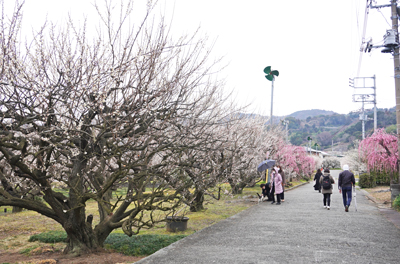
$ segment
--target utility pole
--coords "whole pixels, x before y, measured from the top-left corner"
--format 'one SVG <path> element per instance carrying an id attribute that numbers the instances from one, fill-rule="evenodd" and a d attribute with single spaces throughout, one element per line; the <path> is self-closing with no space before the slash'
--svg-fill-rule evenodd
<path id="1" fill-rule="evenodd" d="M 400 74 L 399 51 L 399 47 L 398 45 L 394 47 L 394 68 L 395 86 L 396 108 L 397 133 L 398 143 L 398 150 L 400 154 L 400 134 L 399 136 L 400 128 Z M 391 0 L 391 10 L 392 28 L 395 32 L 397 43 L 399 38 L 398 35 L 398 24 L 397 5 L 397 1 L 395 0 Z M 400 178 L 400 173 L 399 175 L 399 180 Z"/>
<path id="2" fill-rule="evenodd" d="M 400 153 L 400 133 L 399 135 L 400 129 L 400 74 L 399 51 L 399 47 L 398 24 L 399 18 L 397 12 L 397 0 L 391 0 L 391 12 L 392 26 L 392 30 L 394 30 L 397 44 L 394 48 L 394 54 L 393 52 L 394 62 L 394 68 L 395 86 L 396 108 L 397 134 L 398 144 L 398 153 Z M 391 199 L 393 203 L 395 196 L 399 191 L 400 187 L 399 183 L 395 185 L 391 185 Z M 399 171 L 398 179 L 400 183 L 400 169 Z"/>
<path id="3" fill-rule="evenodd" d="M 398 14 L 400 10 L 397 10 L 397 0 L 391 0 L 389 5 L 372 6 L 372 0 L 369 6 L 373 8 L 391 7 L 391 13 L 392 29 L 387 31 L 384 37 L 384 45 L 379 46 L 375 46 L 369 43 L 368 42 L 365 51 L 371 52 L 369 51 L 373 48 L 383 47 L 384 49 L 381 50 L 382 53 L 389 53 L 393 54 L 394 68 L 395 89 L 396 107 L 397 138 L 398 140 L 398 153 L 400 153 L 400 76 L 399 43 L 398 28 L 399 18 Z M 397 176 L 397 181 L 392 179 L 391 180 L 391 198 L 392 204 L 396 197 L 400 194 L 400 184 L 393 184 L 393 182 L 400 182 L 400 169 Z M 399 159 L 397 162 L 399 163 Z"/>
<path id="4" fill-rule="evenodd" d="M 377 108 L 376 91 L 376 78 L 375 74 L 373 78 L 374 86 L 374 133 L 377 129 Z"/>
<path id="5" fill-rule="evenodd" d="M 360 118 L 359 118 L 362 122 L 362 139 L 365 139 L 365 121 L 368 121 L 368 118 L 366 114 L 365 115 L 364 106 L 365 98 L 370 97 L 367 95 L 362 95 L 362 114 L 360 114 Z"/>

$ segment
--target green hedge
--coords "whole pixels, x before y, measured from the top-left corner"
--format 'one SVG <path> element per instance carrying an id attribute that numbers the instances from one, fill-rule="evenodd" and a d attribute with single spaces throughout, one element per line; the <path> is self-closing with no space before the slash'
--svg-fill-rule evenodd
<path id="1" fill-rule="evenodd" d="M 145 256 L 150 255 L 159 250 L 187 236 L 185 235 L 140 235 L 129 237 L 126 234 L 112 233 L 107 238 L 104 243 L 106 248 L 112 249 L 116 251 L 126 255 L 139 256 Z M 38 241 L 46 243 L 52 243 L 67 242 L 67 234 L 63 231 L 50 231 L 44 233 L 33 235 L 29 238 L 29 242 Z"/>
<path id="2" fill-rule="evenodd" d="M 371 172 L 370 174 L 376 175 L 375 176 L 377 185 L 390 185 L 390 174 L 377 172 Z"/>
<path id="3" fill-rule="evenodd" d="M 376 186 L 376 179 L 374 175 L 370 174 L 361 174 L 359 177 L 359 181 L 358 183 L 359 187 L 364 188 L 372 188 Z"/>
<path id="4" fill-rule="evenodd" d="M 390 185 L 390 174 L 378 172 L 371 172 L 369 173 L 361 174 L 359 177 L 359 186 L 362 188 L 372 188 L 377 186 L 378 185 Z"/>
<path id="5" fill-rule="evenodd" d="M 398 196 L 397 196 L 395 200 L 393 202 L 393 208 L 397 210 L 398 211 L 400 211 L 400 195 Z"/>

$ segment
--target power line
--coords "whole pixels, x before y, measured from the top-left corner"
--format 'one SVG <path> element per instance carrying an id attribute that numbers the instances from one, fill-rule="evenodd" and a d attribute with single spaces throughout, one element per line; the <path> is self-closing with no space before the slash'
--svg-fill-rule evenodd
<path id="1" fill-rule="evenodd" d="M 382 12 L 381 11 L 379 7 L 377 10 L 381 15 L 382 15 L 386 22 L 389 26 L 390 28 L 391 26 L 391 25 L 386 18 Z"/>
<path id="2" fill-rule="evenodd" d="M 360 49 L 359 60 L 358 64 L 356 77 L 358 77 L 360 73 L 362 60 L 363 52 L 363 51 L 362 47 L 365 42 L 365 37 L 366 33 L 367 25 L 369 10 L 369 6 L 368 1 L 370 0 L 366 0 L 366 4 L 365 8 L 364 17 L 363 29 L 361 42 Z"/>

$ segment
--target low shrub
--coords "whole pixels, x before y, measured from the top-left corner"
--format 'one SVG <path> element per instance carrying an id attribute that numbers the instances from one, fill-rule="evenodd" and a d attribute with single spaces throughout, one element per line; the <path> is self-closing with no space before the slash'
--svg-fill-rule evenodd
<path id="1" fill-rule="evenodd" d="M 395 200 L 393 202 L 393 208 L 399 211 L 400 211 L 400 195 L 398 196 L 397 196 Z"/>
<path id="2" fill-rule="evenodd" d="M 137 256 L 141 256 L 150 255 L 159 250 L 187 236 L 185 235 L 140 235 L 129 237 L 126 234 L 112 233 L 107 238 L 104 243 L 106 248 L 115 250 L 117 252 L 127 255 Z M 45 243 L 50 243 L 67 242 L 67 234 L 63 231 L 50 231 L 42 233 L 33 235 L 29 238 L 29 242 L 39 241 Z"/>
<path id="3" fill-rule="evenodd" d="M 374 188 L 376 185 L 376 180 L 375 175 L 371 174 L 370 174 L 364 173 L 366 174 L 362 174 L 359 176 L 359 180 L 358 184 L 360 188 Z"/>
<path id="4" fill-rule="evenodd" d="M 139 256 L 150 255 L 159 250 L 187 236 L 185 235 L 141 235 L 129 237 L 124 234 L 112 234 L 105 240 L 105 246 L 116 251 L 126 255 Z"/>

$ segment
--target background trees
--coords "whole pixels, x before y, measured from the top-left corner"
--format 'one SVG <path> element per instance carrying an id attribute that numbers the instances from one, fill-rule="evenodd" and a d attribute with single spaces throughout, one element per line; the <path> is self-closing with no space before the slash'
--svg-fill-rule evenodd
<path id="1" fill-rule="evenodd" d="M 355 174 L 359 174 L 367 171 L 367 169 L 366 165 L 361 158 L 360 155 L 361 154 L 358 149 L 360 141 L 356 140 L 355 140 L 353 144 L 357 147 L 348 151 L 347 151 L 345 156 L 341 160 L 341 169 L 345 164 L 349 165 L 350 170 L 355 171 Z"/>
<path id="2" fill-rule="evenodd" d="M 326 168 L 330 169 L 341 168 L 340 160 L 338 158 L 334 157 L 328 157 L 324 159 L 322 163 L 322 167 L 325 169 Z M 354 169 L 353 167 L 352 169 Z"/>
<path id="3" fill-rule="evenodd" d="M 265 119 L 261 118 L 240 118 L 230 123 L 224 128 L 223 134 L 227 136 L 227 143 L 223 151 L 226 180 L 230 185 L 233 193 L 240 193 L 245 186 L 249 184 L 254 184 L 257 178 L 261 179 L 263 176 L 256 171 L 258 164 L 267 158 L 267 152 L 272 157 L 276 152 L 276 145 L 284 139 L 284 131 L 279 127 L 274 127 L 267 130 L 265 124 Z"/>
<path id="4" fill-rule="evenodd" d="M 321 145 L 322 146 L 330 146 L 332 141 L 332 134 L 326 131 L 323 132 L 317 135 L 318 141 Z"/>
<path id="5" fill-rule="evenodd" d="M 276 154 L 273 156 L 276 160 L 277 164 L 281 165 L 285 173 L 286 178 L 291 181 L 293 177 L 294 178 L 299 176 L 309 178 L 315 169 L 315 162 L 314 158 L 308 155 L 303 147 L 295 146 L 284 143 L 284 141 L 280 141 L 276 148 Z"/>

